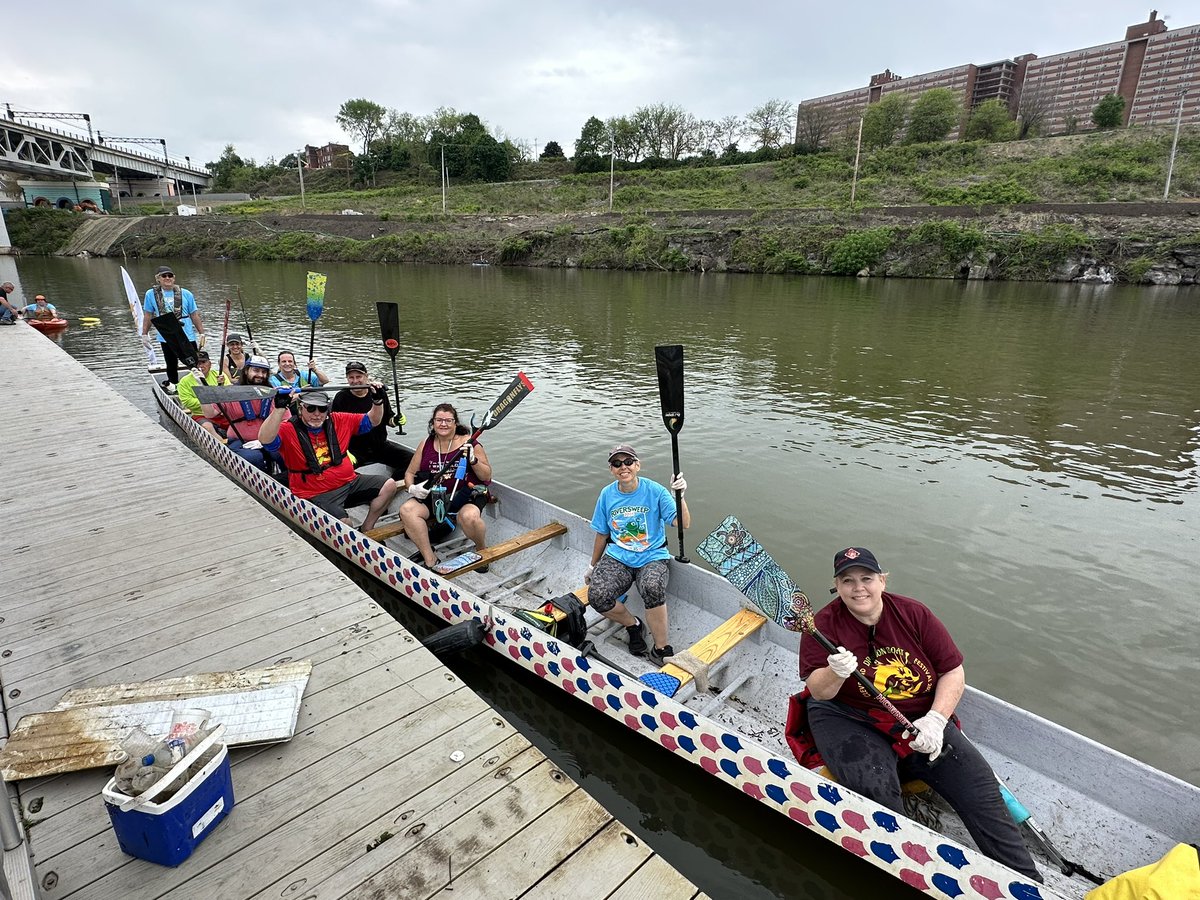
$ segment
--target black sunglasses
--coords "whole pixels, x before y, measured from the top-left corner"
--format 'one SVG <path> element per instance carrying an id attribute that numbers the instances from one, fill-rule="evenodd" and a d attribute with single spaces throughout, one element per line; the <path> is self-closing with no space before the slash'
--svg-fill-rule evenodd
<path id="1" fill-rule="evenodd" d="M 623 458 L 619 459 L 610 460 L 610 467 L 614 468 L 631 467 L 638 461 L 630 458 Z"/>
<path id="2" fill-rule="evenodd" d="M 328 411 L 327 407 L 323 406 L 319 406 L 307 404 L 301 404 L 306 411 L 314 413 L 319 412 L 323 412 L 323 413 Z"/>

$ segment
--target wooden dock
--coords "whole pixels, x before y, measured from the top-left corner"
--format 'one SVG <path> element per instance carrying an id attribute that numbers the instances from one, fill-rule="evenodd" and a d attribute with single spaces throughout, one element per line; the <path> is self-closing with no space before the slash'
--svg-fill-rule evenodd
<path id="1" fill-rule="evenodd" d="M 0 553 L 0 675 L 5 713 L 0 742 L 24 715 L 49 709 L 68 688 L 311 660 L 314 666 L 291 742 L 231 751 L 236 807 L 182 865 L 167 869 L 127 856 L 119 849 L 100 795 L 110 769 L 21 781 L 10 787 L 27 833 L 27 844 L 5 854 L 6 872 L 28 849 L 40 895 L 45 898 L 331 898 L 350 897 L 695 898 L 703 895 L 549 761 L 314 548 L 42 335 L 21 324 L 0 330 L 0 375 L 8 386 L 0 428 L 5 461 L 0 497 L 4 549 Z"/>

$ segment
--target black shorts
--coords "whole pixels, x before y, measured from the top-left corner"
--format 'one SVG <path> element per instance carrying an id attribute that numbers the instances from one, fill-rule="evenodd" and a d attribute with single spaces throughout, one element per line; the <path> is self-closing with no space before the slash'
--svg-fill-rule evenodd
<path id="1" fill-rule="evenodd" d="M 340 519 L 347 517 L 346 507 L 372 502 L 389 479 L 385 474 L 357 474 L 354 480 L 340 487 L 309 498 L 311 503 Z"/>

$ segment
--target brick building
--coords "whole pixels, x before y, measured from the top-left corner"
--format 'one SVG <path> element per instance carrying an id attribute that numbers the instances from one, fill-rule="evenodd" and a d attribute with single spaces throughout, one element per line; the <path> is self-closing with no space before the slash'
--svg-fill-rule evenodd
<path id="1" fill-rule="evenodd" d="M 1028 54 L 987 64 L 970 64 L 904 78 L 888 70 L 871 77 L 868 86 L 802 101 L 797 112 L 797 134 L 806 109 L 827 109 L 832 115 L 834 133 L 854 124 L 868 104 L 877 102 L 887 93 L 902 92 L 915 95 L 936 87 L 949 88 L 959 96 L 964 112 L 991 98 L 1003 101 L 1016 116 L 1023 96 L 1029 102 L 1038 97 L 1046 109 L 1043 133 L 1053 134 L 1075 129 L 1092 129 L 1091 113 L 1101 98 L 1112 93 L 1125 97 L 1125 124 L 1149 125 L 1174 122 L 1180 108 L 1181 92 L 1187 90 L 1182 109 L 1183 121 L 1195 121 L 1200 115 L 1200 24 L 1170 31 L 1154 10 L 1146 22 L 1130 26 L 1121 41 L 1041 58 Z M 949 137 L 958 137 L 957 128 Z"/>
<path id="2" fill-rule="evenodd" d="M 322 147 L 305 146 L 306 165 L 308 169 L 327 168 L 344 168 L 347 163 L 346 158 L 352 155 L 349 145 L 330 143 Z"/>

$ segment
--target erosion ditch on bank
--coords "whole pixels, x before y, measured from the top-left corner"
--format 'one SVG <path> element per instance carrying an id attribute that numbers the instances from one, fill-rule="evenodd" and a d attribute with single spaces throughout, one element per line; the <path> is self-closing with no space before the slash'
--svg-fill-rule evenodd
<path id="1" fill-rule="evenodd" d="M 1200 284 L 1200 203 L 1031 204 L 993 209 L 912 207 L 865 210 L 856 214 L 819 210 L 705 210 L 635 213 L 425 216 L 385 219 L 373 216 L 306 215 L 147 217 L 135 222 L 99 254 L 138 257 L 450 264 L 486 263 L 513 266 L 1020 280 Z"/>

